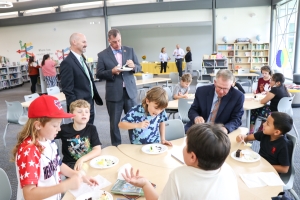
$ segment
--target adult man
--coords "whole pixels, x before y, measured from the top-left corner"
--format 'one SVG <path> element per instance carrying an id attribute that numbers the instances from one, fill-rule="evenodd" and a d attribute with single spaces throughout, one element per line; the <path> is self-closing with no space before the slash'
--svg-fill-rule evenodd
<path id="1" fill-rule="evenodd" d="M 227 70 L 219 70 L 213 83 L 215 84 L 198 87 L 196 92 L 194 101 L 188 113 L 189 120 L 191 121 L 186 124 L 185 128 L 186 132 L 193 124 L 204 123 L 206 122 L 211 123 L 220 123 L 224 124 L 223 129 L 225 133 L 229 133 L 238 128 L 242 124 L 241 119 L 244 112 L 243 110 L 244 96 L 240 91 L 233 88 L 232 85 L 234 77 L 231 71 L 226 69 Z"/>
<path id="2" fill-rule="evenodd" d="M 84 99 L 90 103 L 90 119 L 88 123 L 93 124 L 94 120 L 94 99 L 97 105 L 103 105 L 102 99 L 99 95 L 94 82 L 92 74 L 86 64 L 83 54 L 86 50 L 87 45 L 87 41 L 85 35 L 78 33 L 73 33 L 70 37 L 70 52 L 68 56 L 64 59 L 60 65 L 60 69 L 61 83 L 62 90 L 66 97 L 67 107 L 67 111 L 69 111 L 69 107 L 72 102 L 79 99 Z"/>
<path id="3" fill-rule="evenodd" d="M 180 48 L 179 43 L 178 45 L 177 43 L 176 48 L 173 52 L 173 56 L 175 56 L 175 60 L 178 71 L 180 78 L 182 75 L 182 62 L 184 55 L 184 50 Z"/>
<path id="4" fill-rule="evenodd" d="M 111 29 L 108 33 L 108 39 L 110 46 L 98 54 L 97 77 L 106 80 L 106 103 L 108 112 L 110 119 L 110 129 L 111 141 L 112 145 L 116 146 L 121 144 L 121 138 L 120 131 L 118 126 L 121 116 L 123 109 L 126 114 L 135 104 L 136 106 L 137 89 L 135 81 L 133 74 L 141 70 L 137 57 L 134 52 L 133 48 L 121 45 L 121 35 L 118 29 Z M 129 71 L 125 71 L 121 69 L 123 65 L 126 65 L 126 68 L 133 68 Z M 129 136 L 131 139 L 132 131 L 133 130 L 129 130 Z"/>

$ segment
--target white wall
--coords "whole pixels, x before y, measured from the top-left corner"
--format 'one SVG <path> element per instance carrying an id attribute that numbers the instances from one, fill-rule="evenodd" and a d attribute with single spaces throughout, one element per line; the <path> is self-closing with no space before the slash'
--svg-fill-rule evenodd
<path id="1" fill-rule="evenodd" d="M 195 27 L 183 27 L 161 28 L 132 29 L 127 29 L 121 30 L 122 38 L 122 44 L 127 45 L 133 47 L 138 57 L 139 61 L 143 61 L 141 60 L 142 55 L 147 55 L 147 61 L 159 61 L 159 54 L 162 47 L 165 47 L 169 56 L 171 57 L 171 61 L 174 61 L 172 54 L 175 47 L 178 43 L 182 49 L 186 52 L 186 47 L 190 45 L 193 59 L 193 69 L 201 69 L 201 64 L 202 54 L 212 53 L 212 39 L 211 35 L 212 31 L 212 26 L 199 26 Z"/>
<path id="2" fill-rule="evenodd" d="M 246 38 L 246 37 L 250 38 L 253 42 L 257 42 L 256 37 L 258 35 L 260 35 L 261 41 L 259 42 L 269 42 L 270 38 L 270 21 L 271 9 L 270 5 L 265 7 L 255 7 L 239 8 L 217 9 L 216 12 L 217 17 L 216 20 L 216 43 L 223 43 L 222 39 L 225 35 L 227 38 L 227 43 L 233 43 L 235 39 L 240 38 Z M 255 13 L 255 17 L 250 17 L 250 13 Z"/>
<path id="3" fill-rule="evenodd" d="M 40 61 L 45 53 L 50 53 L 54 60 L 58 60 L 55 54 L 56 50 L 61 50 L 69 47 L 69 38 L 72 33 L 76 32 L 80 32 L 86 35 L 88 47 L 87 48 L 86 57 L 92 57 L 97 61 L 97 53 L 104 49 L 106 45 L 105 43 L 104 18 L 88 18 L 86 19 L 82 19 L 63 21 L 54 22 L 48 23 L 6 27 L 0 28 L 1 35 L 0 40 L 1 47 L 0 48 L 0 55 L 5 56 L 9 58 L 11 62 L 22 62 L 21 54 L 15 52 L 20 49 L 19 41 L 28 43 L 32 43 L 33 49 L 29 51 L 35 54 Z M 91 25 L 90 22 L 95 22 L 95 24 Z"/>

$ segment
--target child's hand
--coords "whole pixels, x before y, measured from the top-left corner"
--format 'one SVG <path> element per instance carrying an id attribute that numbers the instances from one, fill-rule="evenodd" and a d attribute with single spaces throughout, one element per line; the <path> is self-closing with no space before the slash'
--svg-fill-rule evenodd
<path id="1" fill-rule="evenodd" d="M 76 174 L 72 176 L 68 179 L 65 181 L 68 181 L 67 185 L 70 191 L 71 190 L 75 190 L 79 188 L 81 183 L 82 183 L 83 179 L 82 180 L 82 176 L 79 172 L 78 174 Z"/>
<path id="2" fill-rule="evenodd" d="M 182 93 L 180 92 L 179 91 L 178 96 L 182 96 Z"/>
<path id="3" fill-rule="evenodd" d="M 184 98 L 187 99 L 188 98 L 188 94 L 183 95 Z"/>
<path id="4" fill-rule="evenodd" d="M 74 170 L 78 171 L 82 169 L 83 161 L 81 158 L 80 159 L 79 158 L 75 164 L 74 169 Z"/>
<path id="5" fill-rule="evenodd" d="M 149 121 L 145 120 L 145 121 L 138 123 L 138 128 L 139 128 L 143 129 L 148 127 L 150 123 Z"/>
<path id="6" fill-rule="evenodd" d="M 236 141 L 239 143 L 243 141 L 244 141 L 245 136 L 240 134 L 241 135 L 239 135 L 236 137 Z"/>
<path id="7" fill-rule="evenodd" d="M 134 175 L 133 168 L 131 168 L 130 173 L 129 175 L 129 173 L 126 168 L 125 170 L 125 174 L 122 174 L 123 178 L 129 183 L 135 186 L 143 188 L 143 187 L 148 183 L 146 182 L 151 183 L 143 177 L 141 176 L 139 176 L 139 170 L 136 171 L 136 175 L 135 173 Z"/>
<path id="8" fill-rule="evenodd" d="M 87 176 L 83 176 L 83 178 L 82 176 L 83 182 L 87 183 L 88 185 L 93 186 L 98 185 L 98 182 L 93 178 L 91 178 Z"/>
<path id="9" fill-rule="evenodd" d="M 172 143 L 171 142 L 166 140 L 162 140 L 161 142 L 162 144 L 172 146 Z"/>

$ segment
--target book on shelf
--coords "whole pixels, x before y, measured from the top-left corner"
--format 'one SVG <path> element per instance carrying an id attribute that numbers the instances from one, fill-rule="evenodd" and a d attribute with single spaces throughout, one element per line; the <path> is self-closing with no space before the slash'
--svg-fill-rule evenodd
<path id="1" fill-rule="evenodd" d="M 133 195 L 140 196 L 144 196 L 144 192 L 143 192 L 142 188 L 137 187 L 132 185 L 124 180 L 117 179 L 116 183 L 113 186 L 111 190 L 111 193 L 118 194 Z"/>

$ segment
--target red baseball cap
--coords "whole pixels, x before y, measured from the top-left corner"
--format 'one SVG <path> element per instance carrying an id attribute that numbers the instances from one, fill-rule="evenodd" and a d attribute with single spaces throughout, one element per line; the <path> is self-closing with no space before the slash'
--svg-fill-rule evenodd
<path id="1" fill-rule="evenodd" d="M 64 112 L 64 111 L 59 100 L 55 97 L 48 95 L 43 95 L 33 100 L 28 109 L 28 117 L 31 118 L 49 117 L 50 118 L 70 118 L 75 116 L 75 115 Z"/>

